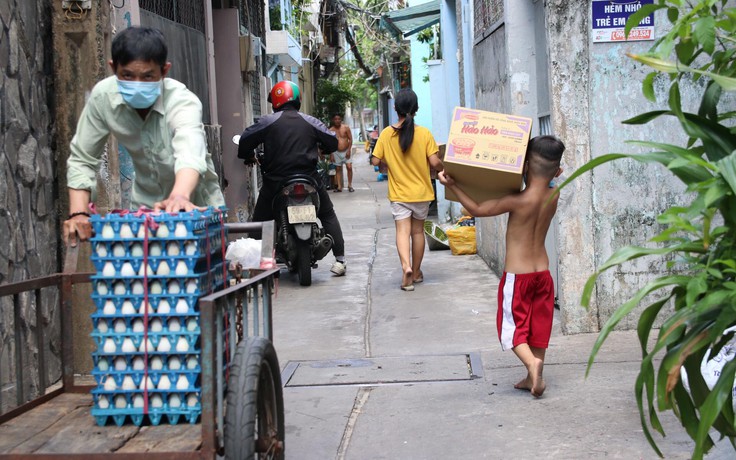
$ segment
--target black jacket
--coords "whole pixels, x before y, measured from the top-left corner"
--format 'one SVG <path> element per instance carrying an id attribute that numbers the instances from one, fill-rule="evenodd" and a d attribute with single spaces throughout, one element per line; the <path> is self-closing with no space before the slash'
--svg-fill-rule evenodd
<path id="1" fill-rule="evenodd" d="M 255 155 L 254 150 L 259 144 L 263 144 L 264 150 L 263 156 L 260 160 L 261 168 L 265 178 L 272 180 L 281 180 L 293 174 L 306 174 L 313 175 L 316 171 L 319 158 L 318 144 L 326 154 L 336 150 L 338 146 L 336 135 L 317 119 L 288 106 L 281 111 L 264 116 L 255 124 L 247 128 L 243 133 L 239 142 L 238 157 L 248 162 L 253 162 Z"/>

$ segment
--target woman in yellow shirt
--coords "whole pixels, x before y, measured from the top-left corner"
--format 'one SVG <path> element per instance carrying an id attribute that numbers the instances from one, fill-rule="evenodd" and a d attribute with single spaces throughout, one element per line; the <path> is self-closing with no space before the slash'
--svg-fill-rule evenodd
<path id="1" fill-rule="evenodd" d="M 421 266 L 425 247 L 424 230 L 424 222 L 427 216 L 430 202 L 434 199 L 434 193 L 430 178 L 430 167 L 438 171 L 443 171 L 443 165 L 438 155 L 438 147 L 429 129 L 414 124 L 414 116 L 418 109 L 417 95 L 409 88 L 397 92 L 394 107 L 398 116 L 398 122 L 382 131 L 372 153 L 371 163 L 376 166 L 383 162 L 388 166 L 388 194 L 396 228 L 396 245 L 402 268 L 403 274 L 401 289 L 405 291 L 414 291 L 414 284 L 424 281 Z"/>

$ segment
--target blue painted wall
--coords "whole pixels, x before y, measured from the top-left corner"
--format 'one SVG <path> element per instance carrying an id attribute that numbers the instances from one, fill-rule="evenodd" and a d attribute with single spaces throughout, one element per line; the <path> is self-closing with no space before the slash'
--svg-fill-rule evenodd
<path id="1" fill-rule="evenodd" d="M 430 83 L 422 80 L 429 74 L 429 70 L 423 59 L 429 57 L 430 48 L 428 44 L 419 42 L 416 38 L 416 34 L 410 37 L 411 47 L 411 72 L 412 88 L 418 96 L 418 101 L 419 109 L 415 118 L 415 123 L 432 130 L 432 105 Z M 409 7 L 420 5 L 426 3 L 431 0 L 413 0 L 408 2 Z"/>

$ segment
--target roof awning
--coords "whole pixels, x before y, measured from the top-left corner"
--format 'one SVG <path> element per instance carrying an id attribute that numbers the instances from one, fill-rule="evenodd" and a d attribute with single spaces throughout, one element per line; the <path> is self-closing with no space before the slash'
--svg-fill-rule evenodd
<path id="1" fill-rule="evenodd" d="M 440 22 L 440 5 L 439 0 L 434 0 L 427 3 L 415 6 L 392 11 L 386 13 L 381 16 L 381 26 L 396 36 L 406 38 L 427 28 Z"/>

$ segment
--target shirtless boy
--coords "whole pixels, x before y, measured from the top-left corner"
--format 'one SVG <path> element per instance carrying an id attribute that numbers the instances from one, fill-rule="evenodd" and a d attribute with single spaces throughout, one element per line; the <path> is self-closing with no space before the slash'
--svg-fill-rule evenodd
<path id="1" fill-rule="evenodd" d="M 444 173 L 439 173 L 440 182 L 453 191 L 470 214 L 479 217 L 509 214 L 506 237 L 506 256 L 504 273 L 499 286 L 497 324 L 502 349 L 511 348 L 527 369 L 527 376 L 516 384 L 514 388 L 528 390 L 537 398 L 542 395 L 546 388 L 543 376 L 544 359 L 551 333 L 554 305 L 554 286 L 549 270 L 549 262 L 544 243 L 552 219 L 556 211 L 559 196 L 550 184 L 553 179 L 561 174 L 560 161 L 565 148 L 562 142 L 553 136 L 537 136 L 529 142 L 524 170 L 526 177 L 526 186 L 523 191 L 497 199 L 489 200 L 479 204 L 462 191 L 452 178 Z"/>
<path id="2" fill-rule="evenodd" d="M 329 129 L 335 133 L 338 140 L 338 150 L 332 153 L 332 158 L 333 162 L 337 167 L 336 175 L 337 185 L 336 192 L 341 192 L 343 184 L 342 177 L 343 165 L 345 165 L 347 170 L 348 186 L 349 192 L 354 192 L 352 185 L 353 172 L 352 167 L 351 151 L 353 142 L 351 129 L 346 125 L 342 125 L 342 115 L 336 114 L 331 117 L 331 125 Z"/>

